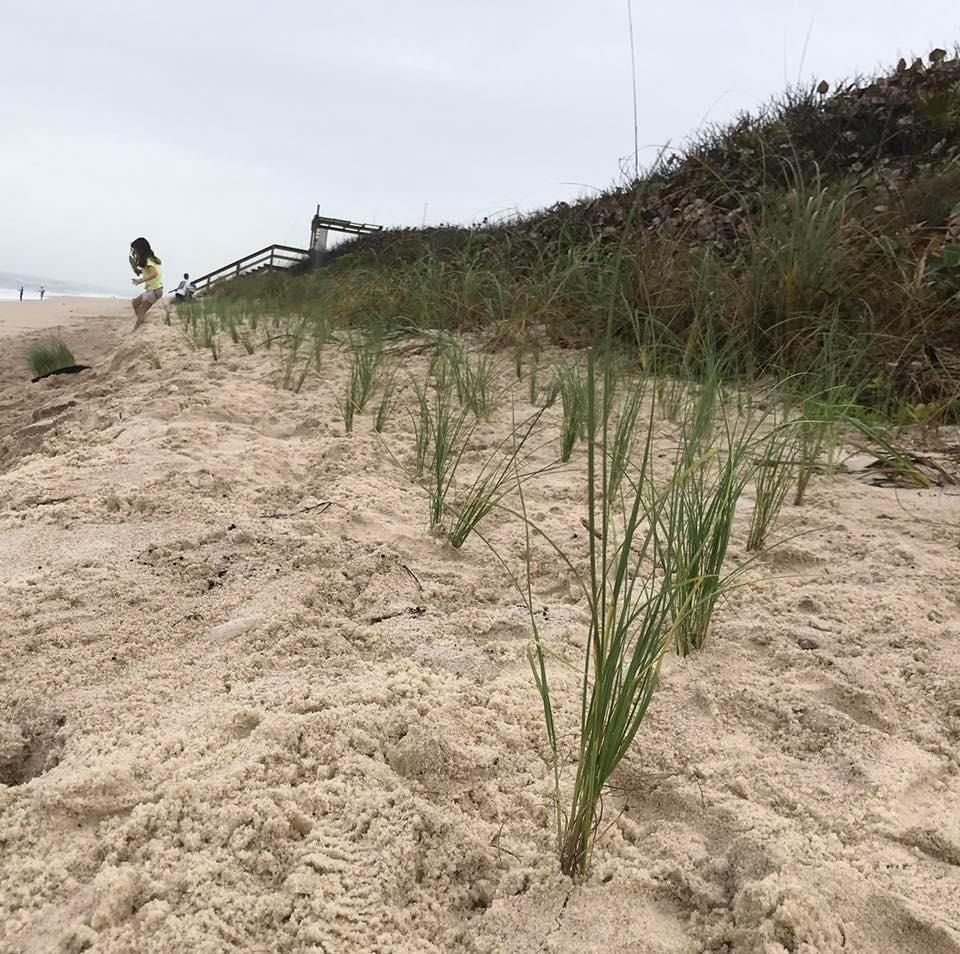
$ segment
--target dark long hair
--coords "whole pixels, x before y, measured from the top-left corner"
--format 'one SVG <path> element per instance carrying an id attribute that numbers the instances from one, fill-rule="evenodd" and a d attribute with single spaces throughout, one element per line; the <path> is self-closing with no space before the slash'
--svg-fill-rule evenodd
<path id="1" fill-rule="evenodd" d="M 148 240 L 142 237 L 137 237 L 131 244 L 131 261 L 137 273 L 147 266 L 148 260 L 153 259 L 157 264 L 161 264 L 161 260 L 152 249 Z"/>

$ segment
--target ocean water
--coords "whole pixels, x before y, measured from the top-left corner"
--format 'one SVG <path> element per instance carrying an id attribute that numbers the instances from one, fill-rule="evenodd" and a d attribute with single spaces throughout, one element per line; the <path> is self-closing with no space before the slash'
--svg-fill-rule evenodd
<path id="1" fill-rule="evenodd" d="M 39 299 L 39 287 L 44 286 L 47 297 L 122 297 L 129 294 L 123 290 L 101 288 L 57 279 L 0 271 L 0 301 L 15 301 L 19 299 L 19 289 L 22 283 L 24 290 L 24 301 Z"/>

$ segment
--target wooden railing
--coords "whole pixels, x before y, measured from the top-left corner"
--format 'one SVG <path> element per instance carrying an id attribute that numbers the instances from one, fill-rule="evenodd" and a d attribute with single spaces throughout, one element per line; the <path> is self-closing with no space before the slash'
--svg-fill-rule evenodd
<path id="1" fill-rule="evenodd" d="M 312 229 L 314 233 L 322 229 L 350 234 L 362 235 L 382 231 L 384 226 L 367 223 L 354 222 L 350 220 L 319 216 L 319 206 L 316 214 L 312 219 Z"/>
<path id="2" fill-rule="evenodd" d="M 225 279 L 238 277 L 243 274 L 262 269 L 280 270 L 305 261 L 309 256 L 309 250 L 282 245 L 274 244 L 247 255 L 191 281 L 197 293 L 205 292 L 215 283 Z"/>

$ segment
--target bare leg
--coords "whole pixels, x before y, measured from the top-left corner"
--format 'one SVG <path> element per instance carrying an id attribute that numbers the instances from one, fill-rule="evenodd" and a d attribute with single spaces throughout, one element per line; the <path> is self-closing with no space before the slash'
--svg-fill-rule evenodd
<path id="1" fill-rule="evenodd" d="M 148 312 L 157 299 L 149 300 L 145 300 L 144 295 L 140 295 L 133 301 L 133 305 L 136 316 L 134 330 L 140 327 L 144 322 Z"/>
<path id="2" fill-rule="evenodd" d="M 135 331 L 144 322 L 147 314 L 153 305 L 158 301 L 162 299 L 163 291 L 162 287 L 155 289 L 148 289 L 135 298 L 132 303 L 136 317 L 134 328 Z"/>

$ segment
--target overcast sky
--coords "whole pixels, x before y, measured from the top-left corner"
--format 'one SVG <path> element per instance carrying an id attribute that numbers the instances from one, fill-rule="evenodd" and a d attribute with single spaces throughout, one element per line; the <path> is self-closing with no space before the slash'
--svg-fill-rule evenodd
<path id="1" fill-rule="evenodd" d="M 140 3 L 107 0 L 6 0 L 0 20 L 0 268 L 124 289 L 129 284 L 128 244 L 138 234 L 147 236 L 163 259 L 168 281 L 185 269 L 197 275 L 272 242 L 304 246 L 316 203 L 329 215 L 387 224 L 466 222 L 516 209 L 527 210 L 612 184 L 634 146 L 627 0 L 367 0 L 363 3 L 321 0 L 168 0 Z M 757 105 L 797 79 L 835 80 L 960 40 L 960 4 L 955 0 L 633 0 L 640 140 L 648 160 L 659 143 L 681 143 L 704 119 L 719 120 Z"/>

